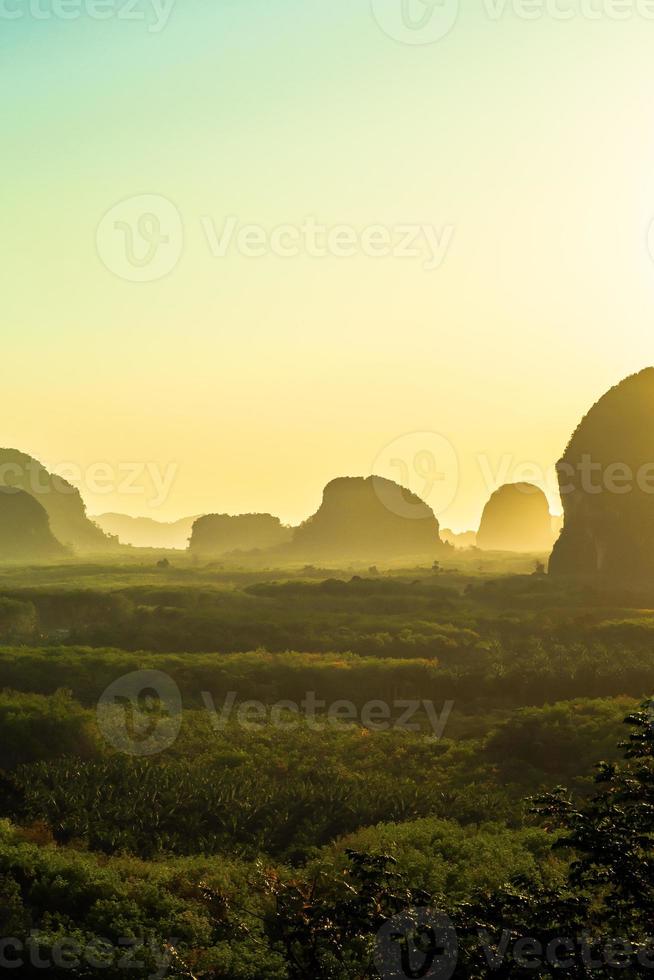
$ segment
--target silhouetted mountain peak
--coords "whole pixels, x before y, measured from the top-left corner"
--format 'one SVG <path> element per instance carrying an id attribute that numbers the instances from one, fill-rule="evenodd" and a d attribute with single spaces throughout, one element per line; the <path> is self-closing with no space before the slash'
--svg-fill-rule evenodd
<path id="1" fill-rule="evenodd" d="M 448 549 L 440 539 L 438 522 L 431 508 L 411 491 L 390 480 L 377 476 L 366 477 L 343 477 L 332 480 L 324 488 L 321 506 L 316 513 L 296 529 L 293 540 L 293 551 L 307 556 L 316 555 L 338 558 L 390 558 L 421 555 L 432 556 Z"/>
<path id="2" fill-rule="evenodd" d="M 491 495 L 484 509 L 477 537 L 477 546 L 485 550 L 526 552 L 550 550 L 555 537 L 547 499 L 542 490 L 534 485 L 526 483 L 504 484 Z"/>
<path id="3" fill-rule="evenodd" d="M 651 578 L 654 573 L 654 368 L 649 367 L 626 378 L 603 395 L 584 417 L 576 429 L 557 468 L 564 511 L 564 526 L 553 552 L 550 564 L 551 574 L 593 576 L 600 575 L 627 582 Z"/>
<path id="4" fill-rule="evenodd" d="M 51 473 L 36 459 L 15 449 L 3 448 L 0 452 L 0 486 L 13 487 L 23 490 L 40 504 L 48 516 L 51 530 L 59 542 L 80 552 L 103 551 L 112 544 L 100 529 L 87 518 L 85 506 L 79 491 L 62 477 Z"/>

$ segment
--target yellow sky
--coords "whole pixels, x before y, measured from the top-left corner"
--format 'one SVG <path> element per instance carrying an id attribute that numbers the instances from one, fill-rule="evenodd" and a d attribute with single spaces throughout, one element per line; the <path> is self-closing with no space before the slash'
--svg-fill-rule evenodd
<path id="1" fill-rule="evenodd" d="M 19 19 L 3 26 L 0 84 L 11 96 L 0 148 L 9 178 L 1 185 L 4 339 L 1 371 L 6 406 L 2 442 L 74 471 L 92 513 L 114 510 L 166 519 L 209 511 L 270 511 L 294 523 L 316 510 L 323 485 L 334 476 L 406 471 L 448 527 L 476 527 L 485 499 L 500 481 L 531 477 L 549 490 L 553 510 L 557 504 L 551 469 L 580 417 L 608 386 L 652 361 L 654 270 L 646 239 L 654 211 L 654 79 L 650 70 L 654 24 L 634 13 L 630 19 L 525 20 L 513 10 L 493 20 L 487 6 L 463 10 L 450 34 L 431 44 L 405 44 L 384 34 L 367 4 L 308 5 L 245 0 L 241 5 L 190 0 L 175 6 L 164 29 L 152 34 L 143 23 Z M 424 478 L 424 460 L 433 457 L 435 480 Z M 159 223 L 138 225 L 139 209 Z M 130 233 L 136 264 L 126 261 Z"/>

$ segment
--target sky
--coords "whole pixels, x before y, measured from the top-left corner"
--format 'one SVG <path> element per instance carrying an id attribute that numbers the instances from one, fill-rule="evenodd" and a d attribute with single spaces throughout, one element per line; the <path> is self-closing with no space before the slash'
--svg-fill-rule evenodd
<path id="1" fill-rule="evenodd" d="M 92 515 L 111 510 L 163 520 L 208 512 L 271 512 L 294 524 L 315 511 L 330 478 L 375 473 L 403 480 L 432 504 L 443 527 L 476 528 L 485 500 L 499 483 L 529 478 L 546 489 L 553 512 L 561 512 L 552 470 L 579 419 L 608 387 L 654 361 L 654 232 L 654 76 L 651 70 L 654 4 L 636 0 L 483 0 L 458 6 L 455 0 L 11 0 L 0 0 L 0 86 L 2 93 L 0 228 L 3 340 L 0 370 L 5 409 L 0 442 L 36 456 L 78 484 Z"/>

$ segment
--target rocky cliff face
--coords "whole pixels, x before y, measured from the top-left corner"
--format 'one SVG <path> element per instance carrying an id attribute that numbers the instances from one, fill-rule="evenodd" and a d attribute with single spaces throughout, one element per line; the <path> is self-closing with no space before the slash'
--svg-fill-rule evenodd
<path id="1" fill-rule="evenodd" d="M 86 509 L 78 490 L 62 478 L 48 472 L 42 464 L 32 457 L 12 449 L 0 449 L 0 486 L 18 488 L 33 497 L 45 511 L 49 519 L 51 531 L 60 543 L 78 553 L 89 553 L 103 551 L 112 546 L 110 540 L 86 515 Z"/>
<path id="2" fill-rule="evenodd" d="M 539 488 L 527 483 L 506 484 L 492 494 L 484 509 L 477 537 L 477 546 L 484 550 L 523 552 L 541 552 L 550 550 L 555 539 L 546 495 Z"/>
<path id="3" fill-rule="evenodd" d="M 55 538 L 51 531 L 46 511 L 33 497 L 23 491 L 6 487 L 0 487 L 0 561 L 13 560 L 29 560 L 54 558 L 65 555 L 65 550 Z"/>
<path id="4" fill-rule="evenodd" d="M 449 548 L 440 539 L 438 522 L 432 510 L 417 496 L 393 482 L 380 477 L 335 479 L 325 487 L 322 503 L 318 511 L 295 530 L 292 547 L 294 553 L 306 558 L 355 559 L 367 560 L 400 558 L 412 556 L 430 558 L 448 552 Z"/>
<path id="5" fill-rule="evenodd" d="M 268 514 L 253 514 L 233 516 L 216 514 L 202 517 L 194 522 L 188 551 L 196 555 L 206 557 L 216 557 L 235 551 L 265 550 L 289 542 L 292 533 L 291 529 L 283 526 L 278 518 Z"/>
<path id="6" fill-rule="evenodd" d="M 564 526 L 550 559 L 550 574 L 603 577 L 623 582 L 640 582 L 654 579 L 654 368 L 648 368 L 626 379 L 610 390 L 591 408 L 574 433 L 564 455 L 557 465 L 559 484 L 564 510 Z"/>

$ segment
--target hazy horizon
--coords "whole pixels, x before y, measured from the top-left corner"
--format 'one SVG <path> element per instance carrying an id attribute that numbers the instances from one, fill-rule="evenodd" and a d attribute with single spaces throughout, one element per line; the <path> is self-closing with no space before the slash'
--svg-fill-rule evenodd
<path id="1" fill-rule="evenodd" d="M 287 1 L 212 4 L 189 0 L 159 22 L 25 17 L 2 21 L 0 79 L 10 96 L 1 148 L 11 178 L 2 187 L 6 333 L 2 378 L 11 413 L 1 439 L 53 466 L 138 463 L 177 468 L 171 491 L 157 508 L 144 496 L 81 490 L 91 514 L 114 511 L 168 521 L 197 513 L 269 511 L 294 524 L 316 511 L 324 485 L 338 475 L 368 475 L 383 452 L 408 433 L 438 433 L 453 445 L 460 465 L 457 497 L 437 516 L 443 528 L 475 528 L 490 490 L 478 457 L 495 472 L 509 455 L 508 481 L 519 464 L 533 463 L 550 474 L 581 417 L 605 390 L 652 361 L 650 335 L 654 272 L 646 241 L 654 210 L 651 50 L 638 13 L 623 22 L 612 17 L 526 20 L 509 5 L 503 14 L 463 9 L 449 34 L 431 45 L 400 44 L 380 28 L 369 3 L 298 6 Z M 164 203 L 162 231 L 178 214 L 172 269 L 151 282 L 122 278 L 108 238 L 125 205 L 146 195 Z M 313 255 L 306 222 L 363 236 L 378 226 L 396 238 L 406 225 L 421 230 L 418 255 L 374 257 L 358 240 L 353 255 Z M 288 236 L 258 252 L 237 237 L 246 225 L 269 234 L 288 227 L 300 238 L 299 254 L 287 256 Z M 545 485 L 552 512 L 561 512 L 553 485 Z"/>

